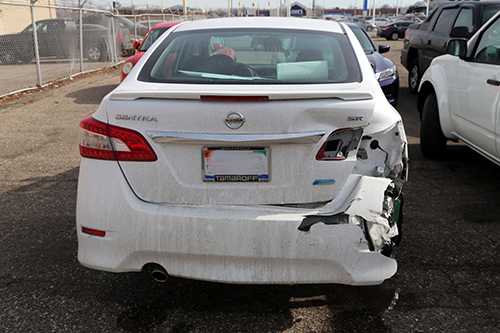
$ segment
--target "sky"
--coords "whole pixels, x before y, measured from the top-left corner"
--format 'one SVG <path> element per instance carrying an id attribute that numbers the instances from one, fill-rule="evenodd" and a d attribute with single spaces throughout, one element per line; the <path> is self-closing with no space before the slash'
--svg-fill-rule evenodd
<path id="1" fill-rule="evenodd" d="M 197 7 L 203 10 L 206 10 L 222 8 L 228 8 L 228 1 L 232 4 L 233 8 L 237 8 L 239 4 L 248 8 L 255 4 L 255 8 L 268 9 L 278 7 L 280 0 L 186 0 L 187 7 Z M 176 5 L 183 5 L 183 0 L 118 0 L 122 6 L 145 6 L 147 4 L 155 6 L 161 6 L 163 1 L 163 7 L 165 8 Z M 333 8 L 337 7 L 342 8 L 356 7 L 362 9 L 364 0 L 316 0 L 316 5 L 326 8 Z M 377 8 L 385 4 L 391 6 L 396 6 L 399 1 L 399 7 L 405 7 L 414 4 L 417 0 L 376 0 L 376 6 Z M 312 7 L 313 0 L 298 0 L 298 2 L 310 8 Z M 368 0 L 368 5 L 371 9 L 373 0 Z M 281 3 L 285 3 L 285 0 L 281 0 Z M 267 5 L 270 1 L 271 6 Z M 291 0 L 292 3 L 297 0 Z"/>

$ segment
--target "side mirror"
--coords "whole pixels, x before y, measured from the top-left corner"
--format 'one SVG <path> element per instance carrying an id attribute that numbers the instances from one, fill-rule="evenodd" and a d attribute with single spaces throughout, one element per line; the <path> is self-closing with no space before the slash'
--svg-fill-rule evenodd
<path id="1" fill-rule="evenodd" d="M 453 28 L 450 33 L 450 37 L 455 38 L 469 38 L 470 36 L 470 34 L 468 28 L 464 26 L 459 26 Z"/>
<path id="2" fill-rule="evenodd" d="M 218 43 L 214 43 L 213 45 L 213 49 L 215 50 L 219 50 L 224 48 L 223 47 L 222 44 Z"/>
<path id="3" fill-rule="evenodd" d="M 138 48 L 140 45 L 140 41 L 139 40 L 135 40 L 133 44 L 133 46 L 135 49 L 139 49 Z"/>
<path id="4" fill-rule="evenodd" d="M 458 57 L 463 58 L 466 56 L 467 52 L 467 41 L 463 39 L 452 39 L 448 41 L 448 42 L 446 50 L 448 54 L 456 56 L 460 56 Z"/>
<path id="5" fill-rule="evenodd" d="M 378 50 L 378 51 L 380 54 L 389 52 L 390 50 L 390 45 L 379 45 Z"/>

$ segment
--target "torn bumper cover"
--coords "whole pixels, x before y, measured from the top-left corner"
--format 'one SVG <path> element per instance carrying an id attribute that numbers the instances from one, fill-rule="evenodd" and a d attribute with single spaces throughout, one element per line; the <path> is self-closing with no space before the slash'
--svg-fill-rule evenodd
<path id="1" fill-rule="evenodd" d="M 109 178 L 100 182 L 80 182 L 79 193 L 90 191 L 100 194 L 93 197 L 84 205 L 80 202 L 77 211 L 78 220 L 93 221 L 107 232 L 105 237 L 97 237 L 83 233 L 82 227 L 94 228 L 92 224 L 78 225 L 79 261 L 87 267 L 117 272 L 139 271 L 148 263 L 157 263 L 164 267 L 169 275 L 218 282 L 264 284 L 336 283 L 351 285 L 376 285 L 391 277 L 397 271 L 397 264 L 395 260 L 371 249 L 364 232 L 363 219 L 376 221 L 381 209 L 380 196 L 369 197 L 375 187 L 380 190 L 388 185 L 387 179 L 353 175 L 350 180 L 350 195 L 346 197 L 345 214 L 349 218 L 331 225 L 326 215 L 324 222 L 309 226 L 309 231 L 302 231 L 297 228 L 305 221 L 319 215 L 318 210 L 283 207 L 259 206 L 243 206 L 236 210 L 234 206 L 218 206 L 158 205 L 138 200 L 124 179 L 117 176 L 111 183 L 119 184 L 121 194 L 114 197 L 114 204 L 119 206 L 121 215 L 116 217 L 123 223 L 106 226 L 99 222 L 102 216 L 97 208 L 109 191 L 98 191 L 87 188 L 99 184 L 109 184 Z M 87 160 L 83 162 L 82 168 L 103 168 L 102 164 Z M 108 163 L 105 168 L 115 168 L 118 166 Z M 86 172 L 95 175 L 100 173 Z"/>
<path id="2" fill-rule="evenodd" d="M 347 194 L 341 195 L 343 201 L 339 204 L 335 200 L 316 213 L 306 216 L 299 227 L 299 230 L 305 231 L 309 231 L 314 224 L 321 222 L 327 225 L 338 224 L 353 224 L 359 226 L 364 232 L 371 251 L 380 251 L 389 256 L 393 247 L 399 243 L 400 239 L 400 232 L 402 221 L 402 193 L 397 192 L 395 182 L 387 178 L 378 178 L 358 175 L 351 178 L 351 186 L 347 186 L 343 189 Z"/>

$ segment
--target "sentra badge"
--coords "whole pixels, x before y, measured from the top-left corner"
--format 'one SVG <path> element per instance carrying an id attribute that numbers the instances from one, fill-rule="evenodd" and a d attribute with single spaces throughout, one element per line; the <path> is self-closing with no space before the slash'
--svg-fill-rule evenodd
<path id="1" fill-rule="evenodd" d="M 229 128 L 233 129 L 237 129 L 241 127 L 245 122 L 245 119 L 241 113 L 234 111 L 232 111 L 227 114 L 224 118 L 224 122 Z"/>
<path id="2" fill-rule="evenodd" d="M 152 122 L 150 121 L 158 122 L 157 118 L 154 116 L 144 115 L 140 115 L 120 114 L 116 114 L 115 117 L 115 119 L 120 120 L 124 120 L 141 121 Z"/>

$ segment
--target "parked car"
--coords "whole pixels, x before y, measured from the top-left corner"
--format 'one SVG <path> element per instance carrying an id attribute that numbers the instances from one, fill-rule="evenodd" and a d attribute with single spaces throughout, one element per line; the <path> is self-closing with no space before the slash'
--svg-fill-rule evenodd
<path id="1" fill-rule="evenodd" d="M 396 65 L 391 60 L 384 57 L 380 54 L 390 51 L 390 45 L 379 45 L 378 49 L 364 29 L 353 23 L 346 24 L 352 29 L 366 54 L 373 68 L 376 77 L 388 101 L 395 107 L 397 107 L 399 91 L 399 77 Z"/>
<path id="2" fill-rule="evenodd" d="M 409 25 L 414 23 L 415 22 L 407 21 L 398 21 L 385 26 L 380 27 L 377 31 L 377 36 L 385 38 L 388 40 L 397 40 L 400 38 L 404 38 L 407 29 L 408 29 Z"/>
<path id="3" fill-rule="evenodd" d="M 82 18 L 83 23 L 87 25 L 96 25 L 104 27 L 109 30 L 110 35 L 112 31 L 112 25 L 114 22 L 114 31 L 116 35 L 116 39 L 117 51 L 119 55 L 123 57 L 127 57 L 133 55 L 135 50 L 133 45 L 134 41 L 132 38 L 132 32 L 123 22 L 122 17 L 115 17 L 114 19 L 105 15 L 87 15 Z"/>
<path id="4" fill-rule="evenodd" d="M 40 57 L 51 57 L 55 56 L 58 58 L 76 57 L 77 53 L 78 39 L 78 31 L 76 23 L 73 19 L 67 18 L 40 20 L 35 23 L 38 41 L 38 49 Z M 20 32 L 0 35 L 0 63 L 4 65 L 21 63 L 30 63 L 35 57 L 35 51 L 33 39 L 33 27 L 31 24 Z"/>
<path id="5" fill-rule="evenodd" d="M 393 21 L 391 19 L 385 18 L 376 18 L 372 20 L 372 21 L 378 29 L 380 26 L 384 26 L 389 24 Z"/>
<path id="6" fill-rule="evenodd" d="M 83 265 L 104 271 L 121 272 L 151 270 L 154 278 L 163 282 L 169 275 L 203 280 L 236 283 L 338 283 L 352 285 L 380 284 L 396 272 L 397 263 L 389 254 L 400 239 L 402 216 L 402 187 L 407 177 L 407 142 L 401 116 L 387 101 L 365 53 L 351 29 L 346 24 L 319 20 L 250 17 L 202 20 L 177 25 L 158 38 L 121 84 L 105 97 L 96 112 L 81 120 L 80 139 L 81 163 L 78 188 L 77 210 L 78 258 Z"/>
<path id="7" fill-rule="evenodd" d="M 376 25 L 373 22 L 364 20 L 360 18 L 348 18 L 344 21 L 348 22 L 352 22 L 357 24 L 363 28 L 367 31 L 370 32 L 376 29 Z"/>
<path id="8" fill-rule="evenodd" d="M 408 71 L 408 83 L 410 93 L 417 94 L 421 77 L 429 66 L 433 58 L 441 55 L 446 54 L 446 46 L 449 39 L 458 37 L 463 38 L 469 38 L 474 33 L 497 12 L 500 10 L 500 1 L 446 1 L 433 11 L 423 23 L 410 25 L 406 33 L 402 50 L 401 51 L 401 63 Z M 451 34 L 455 27 L 466 27 L 467 29 L 464 34 L 460 36 Z"/>
<path id="9" fill-rule="evenodd" d="M 70 58 L 79 58 L 78 44 L 79 34 L 79 28 L 76 22 L 71 18 L 58 18 L 41 20 L 35 22 L 39 54 L 40 57 L 54 57 L 63 59 Z M 33 26 L 29 25 L 19 33 L 0 35 L 0 63 L 4 65 L 23 63 L 28 63 L 35 59 L 35 51 L 33 39 Z M 83 57 L 91 61 L 105 61 L 109 53 L 109 47 L 111 38 L 111 34 L 110 30 L 103 26 L 91 24 L 82 24 L 83 46 Z"/>
<path id="10" fill-rule="evenodd" d="M 115 21 L 118 22 L 128 28 L 134 39 L 139 39 L 143 37 L 147 34 L 149 30 L 148 26 L 141 23 L 136 23 L 127 17 L 121 16 L 115 15 L 117 16 L 114 16 Z"/>
<path id="11" fill-rule="evenodd" d="M 484 156 L 500 165 L 500 129 L 499 125 L 500 114 L 498 102 L 500 97 L 500 11 L 471 37 L 468 43 L 463 39 L 451 39 L 448 43 L 448 54 L 435 58 L 423 76 L 418 95 L 418 109 L 421 114 L 421 149 L 424 155 L 430 157 L 441 157 L 445 153 L 447 140 L 457 140 L 464 143 Z M 465 27 L 458 27 L 457 30 L 465 30 Z"/>
<path id="12" fill-rule="evenodd" d="M 142 41 L 135 41 L 134 46 L 137 50 L 135 54 L 127 59 L 124 63 L 122 68 L 121 75 L 121 81 L 123 81 L 128 74 L 143 55 L 148 49 L 158 38 L 160 36 L 169 29 L 174 26 L 182 22 L 166 22 L 164 23 L 159 23 L 152 27 L 145 37 Z"/>

